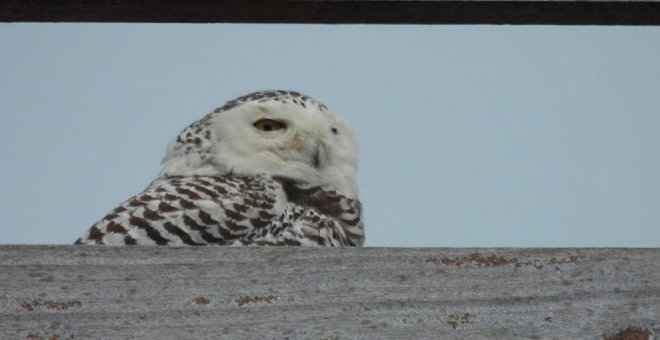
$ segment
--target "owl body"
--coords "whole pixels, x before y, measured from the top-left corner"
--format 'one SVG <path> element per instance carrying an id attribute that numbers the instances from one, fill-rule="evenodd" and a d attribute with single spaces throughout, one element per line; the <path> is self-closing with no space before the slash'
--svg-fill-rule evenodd
<path id="1" fill-rule="evenodd" d="M 343 121 L 335 117 L 326 107 L 310 97 L 292 91 L 262 91 L 234 99 L 186 128 L 169 144 L 161 173 L 143 192 L 124 202 L 91 227 L 75 244 L 144 245 L 228 245 L 361 246 L 365 240 L 361 215 L 361 205 L 357 197 L 356 167 L 356 151 L 351 131 Z"/>

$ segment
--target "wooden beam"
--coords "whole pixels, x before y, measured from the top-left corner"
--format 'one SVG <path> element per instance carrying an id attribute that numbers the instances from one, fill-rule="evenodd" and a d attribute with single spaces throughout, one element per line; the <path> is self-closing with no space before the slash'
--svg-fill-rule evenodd
<path id="1" fill-rule="evenodd" d="M 485 1 L 464 0 L 460 1 L 432 0 L 428 1 L 402 0 L 201 0 L 116 0 L 112 1 L 64 0 L 2 0 L 0 4 L 0 21 L 9 22 L 165 22 L 198 23 L 264 23 L 389 24 L 557 24 L 608 25 L 660 25 L 660 1 L 605 1 L 601 0 L 583 1 L 557 0 L 541 1 L 514 0 L 510 1 L 489 0 Z"/>
<path id="2" fill-rule="evenodd" d="M 0 339 L 137 338 L 178 339 L 209 338 L 284 338 L 337 339 L 368 337 L 377 339 L 404 338 L 544 338 L 649 339 L 660 331 L 660 249 L 528 249 L 372 248 L 334 249 L 290 248 L 42 246 L 20 246 L 0 245 Z"/>

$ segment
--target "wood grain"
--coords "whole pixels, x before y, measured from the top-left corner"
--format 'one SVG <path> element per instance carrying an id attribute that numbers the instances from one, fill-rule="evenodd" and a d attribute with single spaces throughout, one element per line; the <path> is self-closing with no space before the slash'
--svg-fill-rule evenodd
<path id="1" fill-rule="evenodd" d="M 257 23 L 396 24 L 553 24 L 616 25 L 660 25 L 660 1 L 613 1 L 601 0 L 581 1 L 559 0 L 536 1 L 522 0 L 507 1 L 489 0 L 466 0 L 454 1 L 440 0 L 418 1 L 393 0 L 172 0 L 4 0 L 0 2 L 0 21 L 11 22 L 174 22 L 197 23 Z"/>
<path id="2" fill-rule="evenodd" d="M 156 338 L 160 339 L 225 338 L 300 338 L 304 339 L 401 338 L 558 338 L 615 339 L 617 335 L 648 339 L 660 331 L 660 249 L 464 249 L 442 248 L 378 248 L 342 249 L 189 247 L 19 246 L 0 246 L 0 339 Z"/>

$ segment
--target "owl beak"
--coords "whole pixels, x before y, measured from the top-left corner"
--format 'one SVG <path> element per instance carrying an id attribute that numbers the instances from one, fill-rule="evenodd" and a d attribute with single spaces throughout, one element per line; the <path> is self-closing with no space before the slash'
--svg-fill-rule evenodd
<path id="1" fill-rule="evenodd" d="M 313 164 L 315 168 L 320 168 L 321 166 L 321 155 L 320 146 L 317 146 L 313 155 Z"/>
<path id="2" fill-rule="evenodd" d="M 324 167 L 327 163 L 327 153 L 326 148 L 324 143 L 320 142 L 319 141 L 314 149 L 311 160 L 312 160 L 312 165 L 316 168 L 318 169 Z"/>

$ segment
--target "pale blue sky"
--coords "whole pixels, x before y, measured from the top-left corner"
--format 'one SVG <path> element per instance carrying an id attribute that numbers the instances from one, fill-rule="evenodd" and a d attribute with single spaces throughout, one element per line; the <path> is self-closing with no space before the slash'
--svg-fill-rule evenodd
<path id="1" fill-rule="evenodd" d="M 660 246 L 660 27 L 476 26 L 383 26 L 116 24 L 0 24 L 0 231 L 0 243 L 70 243 L 115 205 L 142 190 L 157 174 L 166 143 L 185 126 L 235 96 L 262 89 L 290 89 L 302 91 L 322 101 L 352 124 L 360 146 L 360 182 L 369 246 Z"/>

